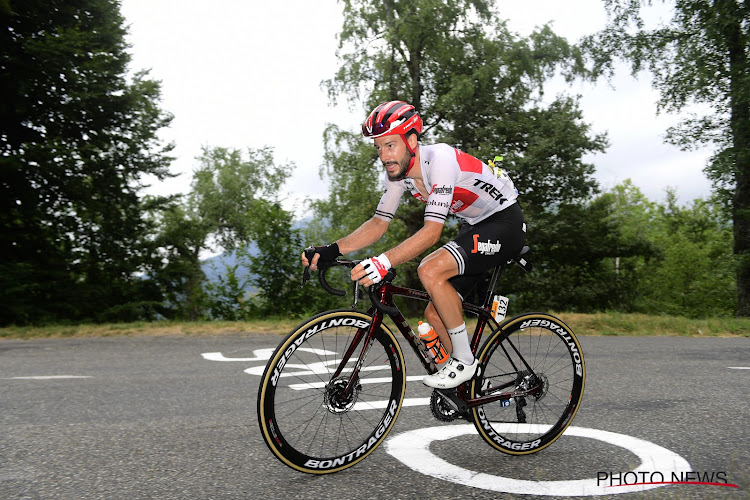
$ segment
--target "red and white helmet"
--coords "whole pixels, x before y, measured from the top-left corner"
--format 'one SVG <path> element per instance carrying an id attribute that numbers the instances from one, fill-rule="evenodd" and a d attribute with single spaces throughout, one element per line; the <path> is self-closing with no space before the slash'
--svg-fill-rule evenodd
<path id="1" fill-rule="evenodd" d="M 423 126 L 422 120 L 415 108 L 415 107 L 403 101 L 391 101 L 380 104 L 372 111 L 362 126 L 363 137 L 372 138 L 396 134 L 404 136 L 410 131 L 413 130 L 421 134 Z"/>
<path id="2" fill-rule="evenodd" d="M 379 137 L 389 135 L 400 135 L 406 146 L 411 156 L 410 162 L 406 172 L 402 175 L 406 176 L 413 166 L 415 162 L 416 150 L 410 146 L 406 136 L 412 131 L 421 134 L 423 126 L 423 121 L 414 106 L 402 101 L 389 101 L 381 104 L 372 111 L 362 126 L 362 132 L 364 137 L 373 139 Z"/>

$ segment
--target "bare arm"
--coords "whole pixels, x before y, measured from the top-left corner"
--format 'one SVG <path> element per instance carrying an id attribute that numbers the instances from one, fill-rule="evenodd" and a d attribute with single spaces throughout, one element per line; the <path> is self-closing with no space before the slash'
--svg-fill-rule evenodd
<path id="1" fill-rule="evenodd" d="M 339 250 L 343 255 L 366 247 L 378 241 L 384 235 L 390 223 L 380 218 L 372 217 L 352 233 L 337 241 Z M 315 254 L 310 262 L 303 252 L 301 259 L 304 266 L 309 266 L 313 270 L 317 270 L 317 263 L 320 257 L 320 254 Z"/>
<path id="2" fill-rule="evenodd" d="M 419 256 L 439 241 L 443 227 L 442 223 L 431 221 L 425 221 L 425 225 L 417 232 L 392 249 L 385 252 L 392 266 L 395 266 L 409 261 Z"/>
<path id="3" fill-rule="evenodd" d="M 425 225 L 420 230 L 397 246 L 385 253 L 392 266 L 395 266 L 411 260 L 422 254 L 433 245 L 438 242 L 443 228 L 443 224 L 432 221 L 425 221 Z M 352 280 L 362 280 L 363 285 L 368 286 L 373 283 L 366 277 L 366 273 L 361 264 L 353 268 L 351 272 L 351 276 Z"/>
<path id="4" fill-rule="evenodd" d="M 390 223 L 380 218 L 372 217 L 349 235 L 337 241 L 341 253 L 346 254 L 366 247 L 380 240 L 387 230 Z"/>

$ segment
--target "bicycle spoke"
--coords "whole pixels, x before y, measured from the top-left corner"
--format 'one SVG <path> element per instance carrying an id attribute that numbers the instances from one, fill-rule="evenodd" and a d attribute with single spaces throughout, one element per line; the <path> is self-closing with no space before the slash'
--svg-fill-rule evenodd
<path id="1" fill-rule="evenodd" d="M 342 311 L 322 314 L 293 332 L 280 345 L 265 371 L 259 397 L 259 421 L 266 443 L 274 454 L 288 465 L 305 472 L 326 473 L 352 465 L 366 456 L 383 440 L 395 420 L 393 401 L 401 405 L 405 381 L 403 370 L 403 357 L 397 343 L 391 334 L 379 329 L 372 337 L 370 345 L 363 351 L 364 343 L 357 346 L 340 374 L 334 377 L 357 331 L 369 325 L 369 317 L 360 313 Z M 362 354 L 367 355 L 355 376 L 354 371 Z M 386 432 L 378 431 L 385 424 Z"/>
<path id="2" fill-rule="evenodd" d="M 508 330 L 498 330 L 489 338 L 480 353 L 480 363 L 483 367 L 481 377 L 472 384 L 473 398 L 492 391 L 492 387 L 506 387 L 500 391 L 524 395 L 485 404 L 474 410 L 475 424 L 481 436 L 494 447 L 507 453 L 522 454 L 534 452 L 550 444 L 564 431 L 578 406 L 583 391 L 583 366 L 579 348 L 574 336 L 559 320 L 547 315 L 530 314 L 515 318 L 504 327 Z"/>

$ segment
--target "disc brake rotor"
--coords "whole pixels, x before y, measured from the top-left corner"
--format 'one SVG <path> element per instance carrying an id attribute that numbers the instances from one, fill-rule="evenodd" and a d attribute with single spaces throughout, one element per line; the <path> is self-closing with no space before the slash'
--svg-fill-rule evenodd
<path id="1" fill-rule="evenodd" d="M 324 403 L 329 412 L 335 414 L 341 414 L 347 412 L 352 409 L 358 398 L 359 393 L 361 390 L 361 384 L 357 383 L 348 396 L 344 393 L 349 382 L 348 378 L 343 377 L 331 381 L 326 387 L 324 393 Z"/>

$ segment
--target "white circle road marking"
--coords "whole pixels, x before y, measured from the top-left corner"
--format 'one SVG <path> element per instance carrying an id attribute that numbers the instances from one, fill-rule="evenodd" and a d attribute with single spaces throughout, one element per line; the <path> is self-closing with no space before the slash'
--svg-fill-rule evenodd
<path id="1" fill-rule="evenodd" d="M 253 350 L 254 357 L 250 358 L 227 358 L 220 352 L 216 352 L 202 353 L 201 355 L 204 359 L 212 361 L 235 362 L 264 361 L 270 359 L 271 355 L 276 351 L 276 348 L 268 348 L 264 349 Z"/>
<path id="2" fill-rule="evenodd" d="M 526 494 L 564 496 L 590 496 L 629 493 L 651 489 L 663 485 L 637 485 L 608 488 L 604 485 L 598 486 L 596 478 L 565 481 L 539 481 L 521 480 L 471 471 L 452 464 L 434 455 L 428 448 L 433 440 L 446 440 L 466 434 L 475 433 L 477 429 L 471 424 L 460 425 L 423 428 L 402 433 L 388 440 L 385 444 L 388 453 L 415 471 L 443 480 L 471 487 L 514 494 Z M 660 472 L 667 478 L 673 473 L 691 472 L 691 466 L 685 459 L 671 451 L 647 441 L 621 434 L 605 431 L 571 426 L 566 430 L 565 435 L 595 439 L 624 448 L 633 453 L 641 460 L 641 464 L 632 472 Z"/>

